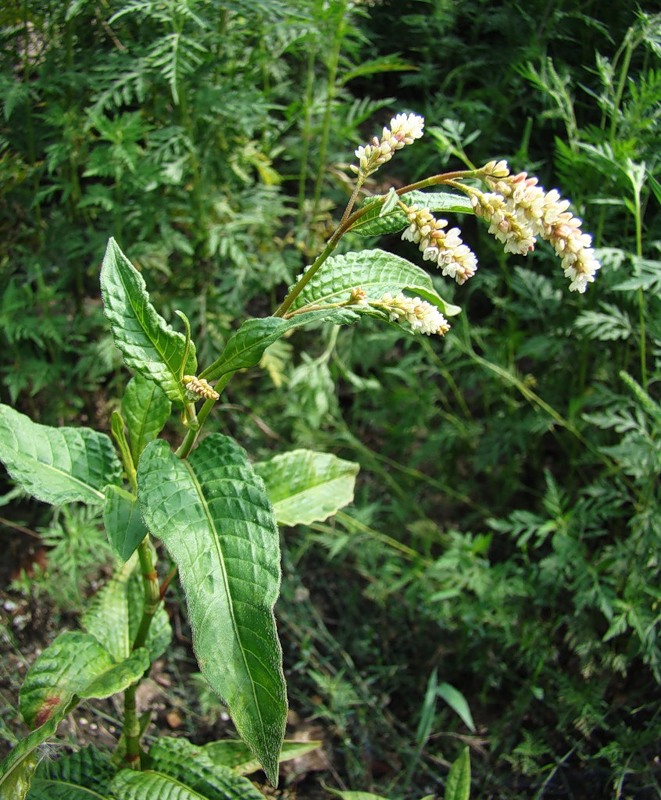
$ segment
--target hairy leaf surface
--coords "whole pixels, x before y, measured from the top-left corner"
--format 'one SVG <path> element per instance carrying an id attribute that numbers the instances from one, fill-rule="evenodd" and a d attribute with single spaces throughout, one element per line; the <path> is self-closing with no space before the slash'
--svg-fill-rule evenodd
<path id="1" fill-rule="evenodd" d="M 381 198 L 370 198 L 366 203 L 369 209 L 349 230 L 365 236 L 375 236 L 396 233 L 407 227 L 409 223 L 404 212 L 397 206 L 381 216 L 382 203 Z M 474 210 L 469 199 L 466 195 L 447 192 L 425 192 L 416 190 L 400 196 L 400 200 L 409 206 L 413 205 L 427 209 L 431 212 L 473 214 Z"/>
<path id="2" fill-rule="evenodd" d="M 185 389 L 180 380 L 185 352 L 185 336 L 171 328 L 158 313 L 150 301 L 144 280 L 120 249 L 112 237 L 108 244 L 101 271 L 101 288 L 106 316 L 109 320 L 115 342 L 127 365 L 157 384 L 172 401 L 182 405 L 185 401 Z M 192 341 L 183 372 L 187 374 L 195 374 L 197 365 L 194 346 Z"/>
<path id="3" fill-rule="evenodd" d="M 27 673 L 20 694 L 20 711 L 29 727 L 39 727 L 68 706 L 75 699 L 104 698 L 123 690 L 140 678 L 149 666 L 148 652 L 141 647 L 124 660 L 114 660 L 108 651 L 94 636 L 82 632 L 68 631 L 59 635 L 46 650 L 41 653 Z"/>
<path id="4" fill-rule="evenodd" d="M 264 481 L 279 524 L 284 525 L 310 524 L 316 521 L 323 521 L 353 501 L 355 479 L 359 469 L 359 465 L 339 458 L 333 455 L 300 449 L 276 456 L 268 461 L 255 464 L 254 468 Z"/>
<path id="5" fill-rule="evenodd" d="M 49 738 L 54 735 L 61 720 L 67 709 L 63 708 L 43 725 L 32 732 L 17 743 L 0 765 L 0 800 L 24 800 L 30 787 L 38 759 L 36 748 Z"/>
<path id="6" fill-rule="evenodd" d="M 273 608 L 280 586 L 279 541 L 275 518 L 263 484 L 250 465 L 245 452 L 231 438 L 215 433 L 204 440 L 186 461 L 178 459 L 164 441 L 150 442 L 141 458 L 138 471 L 139 500 L 149 532 L 163 540 L 178 568 L 188 605 L 194 648 L 202 673 L 227 704 L 238 731 L 262 763 L 271 781 L 275 782 L 287 708 L 281 650 L 276 633 Z"/>
<path id="7" fill-rule="evenodd" d="M 35 423 L 26 416 L 5 405 L 0 405 L 0 457 L 12 478 L 34 497 L 45 502 L 57 505 L 77 501 L 92 505 L 105 502 L 104 487 L 108 484 L 119 484 L 121 480 L 121 466 L 109 437 L 87 428 L 55 428 Z"/>
<path id="8" fill-rule="evenodd" d="M 377 300 L 387 293 L 395 294 L 406 291 L 419 297 L 437 307 L 448 317 L 460 312 L 459 308 L 443 300 L 435 290 L 430 275 L 424 270 L 403 258 L 378 249 L 350 253 L 330 258 L 313 277 L 293 303 L 292 310 L 347 301 L 353 289 L 359 286 L 366 294 L 368 300 Z"/>

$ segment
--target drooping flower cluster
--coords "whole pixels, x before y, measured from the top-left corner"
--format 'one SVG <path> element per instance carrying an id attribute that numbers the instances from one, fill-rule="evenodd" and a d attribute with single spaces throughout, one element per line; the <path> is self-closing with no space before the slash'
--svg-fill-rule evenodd
<path id="1" fill-rule="evenodd" d="M 570 203 L 554 189 L 548 192 L 538 185 L 538 179 L 522 173 L 512 176 L 505 161 L 491 161 L 482 170 L 483 178 L 493 191 L 487 193 L 471 190 L 470 196 L 476 215 L 485 219 L 489 224 L 489 232 L 505 245 L 505 251 L 524 255 L 533 250 L 537 236 L 551 243 L 561 260 L 565 276 L 570 278 L 570 291 L 586 292 L 587 284 L 593 282 L 600 265 L 594 254 L 591 236 L 581 231 L 581 220 L 575 217 L 568 210 Z"/>
<path id="2" fill-rule="evenodd" d="M 422 137 L 424 125 L 424 118 L 418 115 L 402 113 L 391 119 L 389 128 L 384 126 L 381 138 L 375 136 L 368 145 L 358 147 L 355 153 L 360 165 L 351 165 L 351 169 L 358 174 L 361 181 L 373 173 L 383 164 L 390 160 L 396 151 Z"/>
<path id="3" fill-rule="evenodd" d="M 445 232 L 448 223 L 445 219 L 437 219 L 426 209 L 420 209 L 416 204 L 405 208 L 409 225 L 402 234 L 402 239 L 411 241 L 418 244 L 419 248 L 423 253 L 423 259 L 434 261 L 441 270 L 443 275 L 451 277 L 460 285 L 474 275 L 477 269 L 477 259 L 474 253 L 462 241 L 459 229 L 455 227 Z"/>
<path id="4" fill-rule="evenodd" d="M 348 304 L 364 307 L 370 307 L 386 313 L 391 321 L 406 324 L 414 333 L 444 335 L 450 327 L 443 314 L 434 305 L 417 297 L 410 298 L 401 293 L 396 294 L 386 293 L 377 300 L 368 300 L 366 293 L 362 288 L 356 287 L 351 292 Z"/>
<path id="5" fill-rule="evenodd" d="M 184 385 L 187 390 L 193 394 L 204 398 L 217 400 L 220 396 L 218 392 L 210 385 L 206 379 L 196 377 L 196 376 L 185 375 L 183 378 Z"/>

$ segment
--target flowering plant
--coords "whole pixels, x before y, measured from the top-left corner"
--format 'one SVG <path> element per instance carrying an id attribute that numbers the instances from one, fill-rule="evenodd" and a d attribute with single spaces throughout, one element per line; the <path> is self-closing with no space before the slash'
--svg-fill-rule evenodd
<path id="1" fill-rule="evenodd" d="M 320 255 L 298 278 L 272 316 L 247 320 L 229 339 L 218 358 L 199 372 L 189 322 L 179 311 L 185 333 L 176 332 L 160 315 L 150 301 L 143 278 L 111 238 L 101 269 L 101 288 L 105 311 L 116 344 L 134 375 L 110 424 L 116 447 L 107 435 L 87 428 L 51 428 L 39 425 L 8 406 L 0 406 L 0 456 L 14 480 L 37 499 L 54 504 L 77 502 L 103 506 L 105 529 L 121 563 L 113 580 L 95 596 L 80 632 L 63 632 L 37 659 L 25 678 L 20 697 L 21 714 L 32 732 L 17 745 L 0 767 L 0 798 L 40 800 L 65 783 L 94 791 L 97 796 L 135 799 L 170 796 L 206 798 L 259 796 L 251 783 L 236 774 L 236 748 L 225 752 L 220 742 L 198 748 L 182 739 L 161 739 L 146 752 L 141 743 L 144 728 L 136 709 L 136 686 L 170 642 L 170 625 L 162 603 L 170 581 L 177 572 L 187 601 L 194 646 L 201 672 L 225 703 L 246 749 L 242 763 L 246 772 L 257 757 L 271 783 L 277 784 L 279 762 L 302 749 L 283 741 L 287 711 L 286 689 L 273 611 L 280 584 L 278 525 L 306 524 L 325 519 L 352 500 L 357 465 L 329 455 L 299 450 L 254 465 L 234 438 L 215 432 L 198 441 L 207 417 L 235 372 L 257 365 L 267 347 L 289 331 L 313 322 L 356 323 L 363 314 L 377 317 L 417 334 L 444 335 L 460 309 L 441 298 L 427 272 L 408 260 L 377 249 L 332 255 L 348 230 L 369 236 L 403 231 L 402 238 L 418 245 L 423 257 L 461 285 L 476 273 L 478 262 L 458 231 L 436 213 L 475 213 L 509 252 L 527 255 L 539 237 L 552 243 L 573 291 L 584 292 L 599 268 L 590 240 L 555 189 L 548 193 L 524 173 L 512 176 L 505 161 L 492 161 L 480 168 L 439 174 L 355 206 L 367 179 L 400 150 L 422 137 L 424 120 L 416 114 L 399 114 L 369 143 L 356 149 L 356 186 L 338 226 Z M 39 745 L 55 734 L 59 723 L 83 699 L 104 698 L 124 692 L 124 729 L 115 760 L 93 750 L 37 767 Z M 176 451 L 160 437 L 174 404 L 181 412 L 184 432 Z M 161 580 L 157 572 L 154 539 L 162 541 L 174 568 Z M 458 796 L 467 797 L 467 755 L 454 773 Z M 443 192 L 423 192 L 430 187 L 445 187 Z"/>

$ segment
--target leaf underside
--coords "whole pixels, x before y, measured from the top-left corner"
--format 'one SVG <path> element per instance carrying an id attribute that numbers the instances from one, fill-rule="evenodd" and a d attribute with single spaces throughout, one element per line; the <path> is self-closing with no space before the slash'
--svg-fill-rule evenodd
<path id="1" fill-rule="evenodd" d="M 407 227 L 409 223 L 403 211 L 397 206 L 381 216 L 382 203 L 383 197 L 368 199 L 365 204 L 369 209 L 369 205 L 374 205 L 374 209 L 370 209 L 349 229 L 353 232 L 366 236 L 378 236 L 400 232 Z M 416 190 L 400 196 L 400 200 L 409 206 L 415 205 L 421 208 L 425 208 L 432 212 L 473 214 L 474 210 L 469 198 L 465 195 L 446 192 L 425 192 Z"/>
<path id="2" fill-rule="evenodd" d="M 310 524 L 317 521 L 323 521 L 353 501 L 355 479 L 359 469 L 357 464 L 339 458 L 333 455 L 300 449 L 276 456 L 268 461 L 255 464 L 254 468 L 264 481 L 279 524 L 284 525 Z"/>
<path id="3" fill-rule="evenodd" d="M 0 457 L 12 478 L 33 496 L 44 502 L 58 505 L 70 502 L 81 502 L 93 505 L 105 502 L 104 487 L 108 484 L 119 484 L 121 480 L 121 466 L 108 436 L 90 429 L 66 427 L 56 428 L 39 424 L 8 406 L 0 404 Z"/>

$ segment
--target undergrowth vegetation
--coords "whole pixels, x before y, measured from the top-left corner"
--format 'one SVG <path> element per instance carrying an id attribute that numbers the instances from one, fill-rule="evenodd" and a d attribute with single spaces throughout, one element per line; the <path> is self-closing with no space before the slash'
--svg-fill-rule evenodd
<path id="1" fill-rule="evenodd" d="M 603 269 L 585 294 L 568 294 L 552 248 L 544 243 L 529 257 L 507 254 L 472 214 L 462 217 L 462 236 L 479 255 L 480 270 L 460 291 L 447 278 L 433 275 L 434 288 L 464 309 L 443 339 L 411 336 L 367 318 L 359 326 L 293 330 L 266 349 L 256 370 L 237 373 L 207 427 L 236 437 L 259 462 L 292 447 L 326 451 L 361 464 L 354 504 L 328 520 L 286 529 L 282 536 L 283 585 L 278 607 L 291 705 L 327 731 L 334 785 L 400 798 L 442 793 L 449 765 L 469 745 L 474 798 L 661 798 L 659 769 L 661 474 L 661 184 L 661 17 L 623 1 L 566 8 L 564 3 L 413 2 L 156 0 L 109 0 L 105 3 L 22 0 L 1 11 L 0 240 L 0 399 L 44 424 L 105 427 L 127 380 L 100 307 L 99 270 L 108 237 L 113 235 L 145 276 L 155 303 L 170 321 L 178 308 L 189 318 L 200 363 L 211 363 L 246 316 L 266 316 L 336 228 L 351 191 L 349 153 L 401 109 L 425 116 L 428 135 L 364 182 L 373 195 L 445 169 L 465 170 L 497 157 L 537 175 L 544 187 L 560 186 L 590 230 Z M 2 506 L 6 540 L 34 528 L 47 552 L 47 565 L 14 576 L 11 592 L 55 603 L 61 614 L 80 610 L 94 560 L 108 562 L 98 522 L 74 506 L 46 515 L 21 502 Z M 411 244 L 392 236 L 378 245 L 398 254 L 411 253 Z M 360 239 L 349 231 L 339 251 Z"/>

